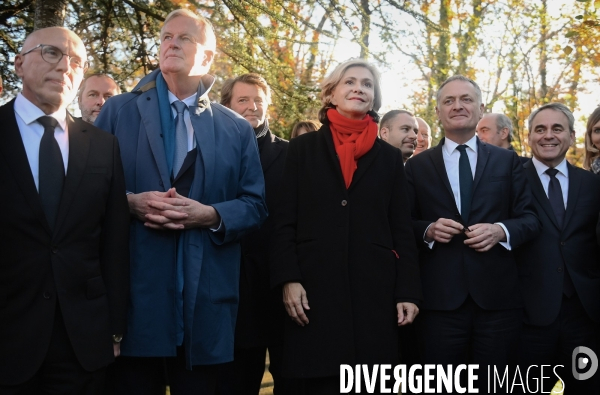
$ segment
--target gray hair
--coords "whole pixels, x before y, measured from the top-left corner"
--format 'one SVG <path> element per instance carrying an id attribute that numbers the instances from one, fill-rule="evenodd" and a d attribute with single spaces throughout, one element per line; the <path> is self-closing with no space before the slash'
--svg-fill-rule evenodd
<path id="1" fill-rule="evenodd" d="M 495 116 L 496 123 L 496 127 L 498 132 L 505 128 L 507 128 L 509 132 L 508 137 L 508 143 L 512 142 L 513 138 L 513 124 L 510 118 L 504 114 L 500 113 L 485 113 L 483 117 L 490 116 Z"/>
<path id="2" fill-rule="evenodd" d="M 562 112 L 566 116 L 568 120 L 568 125 L 571 133 L 575 133 L 574 124 L 575 120 L 573 114 L 568 107 L 561 103 L 553 102 L 544 105 L 531 113 L 528 119 L 528 127 L 530 134 L 532 131 L 532 122 L 535 117 L 542 111 L 550 109 L 556 111 Z"/>
<path id="3" fill-rule="evenodd" d="M 164 21 L 160 31 L 161 38 L 162 37 L 164 26 L 173 19 L 177 17 L 187 17 L 195 20 L 200 28 L 200 33 L 199 42 L 204 46 L 216 53 L 216 36 L 211 22 L 206 18 L 187 9 L 177 9 L 168 14 Z"/>
<path id="4" fill-rule="evenodd" d="M 331 97 L 335 89 L 342 79 L 346 71 L 353 67 L 363 67 L 370 71 L 373 76 L 374 94 L 373 109 L 370 113 L 376 122 L 378 122 L 379 117 L 376 113 L 382 105 L 382 97 L 380 81 L 380 74 L 374 65 L 363 59 L 355 58 L 357 59 L 350 59 L 338 65 L 321 83 L 321 92 L 320 96 L 323 107 L 319 110 L 319 121 L 323 123 L 327 123 L 327 118 L 326 114 L 328 109 L 334 107 L 331 103 Z"/>
<path id="5" fill-rule="evenodd" d="M 442 84 L 437 91 L 436 96 L 437 105 L 439 105 L 441 96 L 441 91 L 445 86 L 451 82 L 456 81 L 462 81 L 470 83 L 475 89 L 478 101 L 481 103 L 483 102 L 481 89 L 475 81 L 467 77 L 460 75 L 455 75 L 446 79 Z"/>
<path id="6" fill-rule="evenodd" d="M 80 86 L 77 97 L 79 101 L 81 101 L 83 92 L 84 92 L 87 81 L 91 78 L 96 77 L 100 77 L 110 79 L 115 84 L 117 92 L 117 94 L 121 94 L 121 90 L 119 86 L 115 80 L 112 77 L 105 73 L 99 72 L 88 75 L 88 76 L 85 77 Z"/>

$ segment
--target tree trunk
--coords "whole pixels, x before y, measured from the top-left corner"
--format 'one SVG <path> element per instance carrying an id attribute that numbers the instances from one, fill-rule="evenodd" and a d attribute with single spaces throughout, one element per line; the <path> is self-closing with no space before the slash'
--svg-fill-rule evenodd
<path id="1" fill-rule="evenodd" d="M 36 0 L 35 5 L 35 9 L 34 30 L 38 30 L 43 28 L 55 26 L 63 26 L 66 12 L 67 0 Z"/>
<path id="2" fill-rule="evenodd" d="M 369 8 L 369 0 L 361 0 L 361 8 L 362 6 L 361 19 L 362 25 L 360 38 L 361 40 L 361 49 L 360 58 L 367 59 L 369 55 L 369 38 L 370 30 L 371 14 L 372 12 Z"/>

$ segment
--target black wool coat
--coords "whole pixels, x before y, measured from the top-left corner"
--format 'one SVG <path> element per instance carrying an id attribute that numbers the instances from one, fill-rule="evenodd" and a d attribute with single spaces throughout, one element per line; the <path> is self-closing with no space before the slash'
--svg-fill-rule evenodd
<path id="1" fill-rule="evenodd" d="M 277 226 L 272 245 L 271 282 L 274 287 L 298 280 L 305 288 L 310 309 L 307 313 L 310 323 L 302 328 L 287 318 L 285 322 L 283 374 L 290 377 L 318 377 L 339 375 L 340 364 L 376 364 L 397 362 L 397 302 L 419 302 L 422 298 L 416 247 L 411 225 L 409 201 L 401 151 L 378 139 L 369 152 L 360 158 L 350 188 L 346 188 L 329 127 L 325 124 L 319 131 L 303 135 L 291 141 L 285 166 L 280 209 L 275 213 Z"/>
<path id="2" fill-rule="evenodd" d="M 236 326 L 235 346 L 243 348 L 262 347 L 281 343 L 283 327 L 282 318 L 286 316 L 282 301 L 281 292 L 270 287 L 268 257 L 272 236 L 275 226 L 274 218 L 272 214 L 279 200 L 280 185 L 282 181 L 285 161 L 289 142 L 273 135 L 270 131 L 265 135 L 263 142 L 259 138 L 260 159 L 265 181 L 265 195 L 267 207 L 270 214 L 259 230 L 253 231 L 241 239 L 242 257 L 240 272 L 240 301 Z"/>

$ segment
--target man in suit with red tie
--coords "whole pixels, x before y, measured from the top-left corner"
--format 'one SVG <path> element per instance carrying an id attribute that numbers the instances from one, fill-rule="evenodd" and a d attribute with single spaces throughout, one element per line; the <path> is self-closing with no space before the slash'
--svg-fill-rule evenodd
<path id="1" fill-rule="evenodd" d="M 21 52 L 15 58 L 15 71 L 22 80 L 23 90 L 15 99 L 0 108 L 3 141 L 0 145 L 0 205 L 5 208 L 0 233 L 0 249 L 4 252 L 0 269 L 0 394 L 43 393 L 96 394 L 102 392 L 104 369 L 119 352 L 119 343 L 125 328 L 129 275 L 128 238 L 129 217 L 121 159 L 116 138 L 85 122 L 72 117 L 65 109 L 73 100 L 87 68 L 86 51 L 81 39 L 71 31 L 58 26 L 32 32 L 26 39 Z"/>
<path id="2" fill-rule="evenodd" d="M 424 364 L 458 365 L 472 362 L 480 365 L 479 388 L 485 388 L 487 365 L 494 365 L 503 370 L 504 366 L 516 360 L 516 350 L 521 323 L 522 305 L 518 284 L 518 273 L 512 250 L 537 236 L 540 229 L 530 191 L 527 187 L 521 163 L 514 152 L 482 143 L 475 135 L 477 122 L 482 118 L 483 108 L 481 90 L 475 82 L 463 76 L 454 76 L 445 81 L 438 90 L 436 112 L 445 132 L 445 138 L 438 146 L 408 160 L 405 168 L 408 182 L 415 237 L 421 250 L 419 257 L 424 300 L 417 324 Z"/>
<path id="3" fill-rule="evenodd" d="M 525 244 L 516 251 L 525 310 L 520 349 L 520 362 L 522 369 L 535 365 L 533 376 L 540 377 L 540 365 L 564 365 L 557 372 L 565 384 L 565 393 L 578 394 L 597 394 L 599 389 L 597 377 L 584 380 L 575 380 L 572 373 L 572 356 L 575 349 L 582 346 L 598 352 L 596 336 L 600 314 L 600 254 L 596 236 L 596 227 L 600 210 L 600 179 L 592 173 L 571 165 L 566 159 L 566 153 L 575 140 L 574 115 L 565 105 L 558 103 L 549 103 L 534 111 L 529 118 L 529 134 L 528 141 L 534 157 L 524 165 L 526 177 L 531 187 L 543 231 L 539 237 Z M 548 392 L 558 379 L 551 371 L 546 380 L 540 392 Z"/>

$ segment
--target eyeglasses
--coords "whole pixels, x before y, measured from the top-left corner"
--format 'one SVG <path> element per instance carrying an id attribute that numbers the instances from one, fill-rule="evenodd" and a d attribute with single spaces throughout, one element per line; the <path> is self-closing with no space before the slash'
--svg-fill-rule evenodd
<path id="1" fill-rule="evenodd" d="M 89 63 L 78 57 L 65 54 L 59 49 L 55 46 L 43 44 L 39 44 L 21 55 L 24 56 L 39 48 L 41 49 L 41 53 L 42 59 L 48 63 L 53 64 L 60 62 L 64 55 L 69 58 L 70 66 L 76 71 L 80 71 L 80 70 L 84 73 L 88 70 Z"/>

